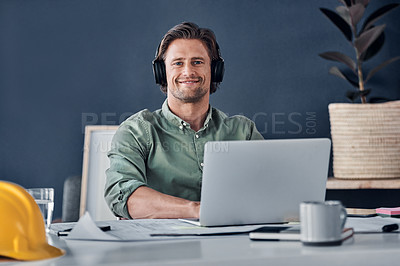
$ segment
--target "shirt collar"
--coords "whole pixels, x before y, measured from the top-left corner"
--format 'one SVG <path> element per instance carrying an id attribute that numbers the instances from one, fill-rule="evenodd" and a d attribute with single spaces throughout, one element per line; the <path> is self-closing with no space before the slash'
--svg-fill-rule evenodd
<path id="1" fill-rule="evenodd" d="M 190 126 L 187 122 L 183 120 L 179 117 L 172 113 L 168 106 L 168 103 L 166 98 L 162 106 L 162 111 L 167 120 L 179 127 L 180 126 L 186 124 Z M 207 116 L 204 123 L 203 128 L 208 126 L 208 124 L 212 117 L 212 109 L 210 104 Z"/>

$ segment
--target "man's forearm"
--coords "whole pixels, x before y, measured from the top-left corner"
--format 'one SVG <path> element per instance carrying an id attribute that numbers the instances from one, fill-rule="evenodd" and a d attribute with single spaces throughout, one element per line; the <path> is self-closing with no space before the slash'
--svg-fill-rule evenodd
<path id="1" fill-rule="evenodd" d="M 167 218 L 198 218 L 199 216 L 200 203 L 164 194 L 147 187 L 143 186 L 135 190 L 128 199 L 127 206 L 129 214 L 133 219 Z"/>

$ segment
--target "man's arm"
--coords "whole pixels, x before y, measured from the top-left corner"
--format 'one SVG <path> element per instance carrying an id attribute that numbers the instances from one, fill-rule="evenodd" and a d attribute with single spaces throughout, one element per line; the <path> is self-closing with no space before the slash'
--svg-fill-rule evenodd
<path id="1" fill-rule="evenodd" d="M 153 218 L 199 218 L 200 202 L 196 202 L 164 194 L 145 186 L 141 186 L 134 191 L 129 197 L 127 201 L 127 207 L 129 214 L 133 219 L 146 218 L 146 219 Z"/>
<path id="2" fill-rule="evenodd" d="M 257 129 L 255 124 L 252 120 L 251 122 L 250 131 L 250 136 L 249 140 L 264 140 L 264 138 Z"/>
<path id="3" fill-rule="evenodd" d="M 152 130 L 145 127 L 150 126 L 143 120 L 134 117 L 122 124 L 113 137 L 111 148 L 108 154 L 110 161 L 110 166 L 106 173 L 106 181 L 104 193 L 105 199 L 109 207 L 116 216 L 126 218 L 199 218 L 199 213 L 200 203 L 168 195 L 157 191 L 147 186 L 147 169 L 146 164 L 148 159 L 148 154 L 153 138 L 148 135 Z"/>

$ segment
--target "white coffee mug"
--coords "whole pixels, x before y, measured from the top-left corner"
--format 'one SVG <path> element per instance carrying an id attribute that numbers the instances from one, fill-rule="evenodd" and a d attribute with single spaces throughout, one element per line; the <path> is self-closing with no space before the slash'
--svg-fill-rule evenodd
<path id="1" fill-rule="evenodd" d="M 304 245 L 340 245 L 342 242 L 341 236 L 347 217 L 347 213 L 340 201 L 327 201 L 323 202 L 304 202 L 300 204 L 301 241 Z"/>

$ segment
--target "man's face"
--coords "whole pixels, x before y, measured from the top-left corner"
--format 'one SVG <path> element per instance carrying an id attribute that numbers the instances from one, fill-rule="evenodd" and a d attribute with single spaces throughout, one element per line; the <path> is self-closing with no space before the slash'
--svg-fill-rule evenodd
<path id="1" fill-rule="evenodd" d="M 211 64 L 209 55 L 205 46 L 200 40 L 194 39 L 177 39 L 170 43 L 165 55 L 165 61 L 168 91 L 168 95 L 186 103 L 191 102 L 189 103 L 197 102 L 205 96 L 209 94 L 211 78 Z"/>

